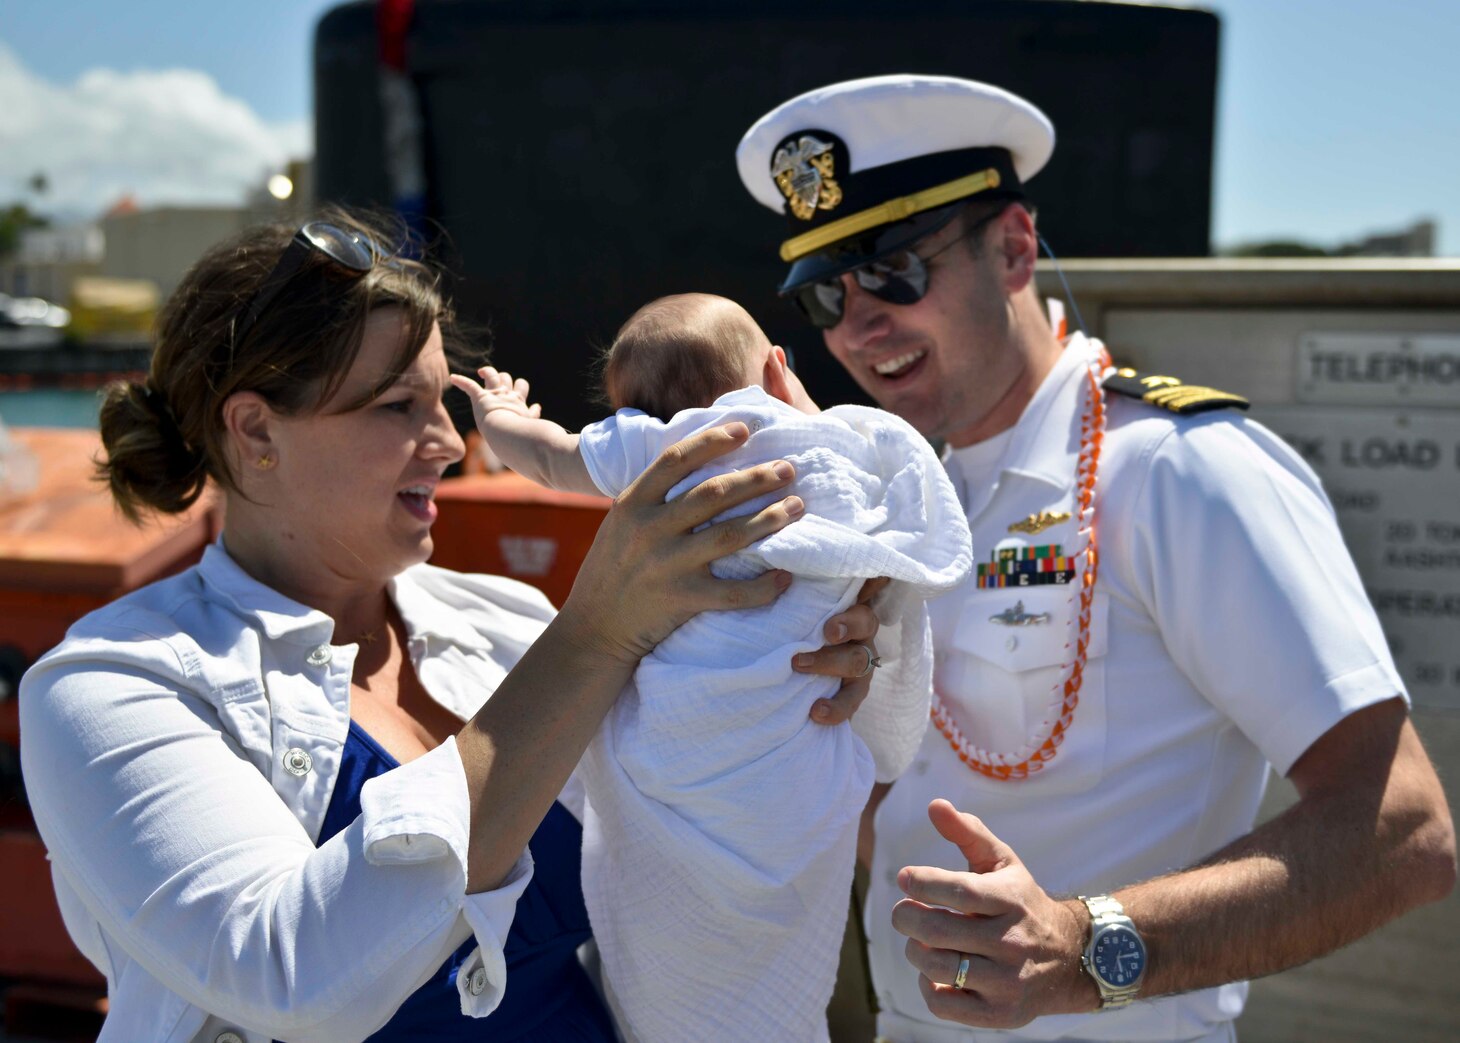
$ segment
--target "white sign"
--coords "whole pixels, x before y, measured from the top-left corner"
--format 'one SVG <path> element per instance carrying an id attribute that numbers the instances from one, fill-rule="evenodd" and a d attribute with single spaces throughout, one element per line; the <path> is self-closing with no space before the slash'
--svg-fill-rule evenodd
<path id="1" fill-rule="evenodd" d="M 510 574 L 519 577 L 542 577 L 548 575 L 556 559 L 558 544 L 556 540 L 548 537 L 537 537 L 504 535 L 499 537 L 499 548 Z"/>
<path id="2" fill-rule="evenodd" d="M 1404 412 L 1300 407 L 1263 407 L 1254 417 L 1288 441 L 1318 473 L 1336 510 L 1339 524 L 1380 619 L 1403 678 L 1416 705 L 1460 711 L 1460 416 L 1432 411 Z"/>
<path id="3" fill-rule="evenodd" d="M 1345 404 L 1460 407 L 1460 335 L 1379 333 L 1307 333 L 1299 339 L 1296 389 L 1298 402 L 1317 404 Z"/>

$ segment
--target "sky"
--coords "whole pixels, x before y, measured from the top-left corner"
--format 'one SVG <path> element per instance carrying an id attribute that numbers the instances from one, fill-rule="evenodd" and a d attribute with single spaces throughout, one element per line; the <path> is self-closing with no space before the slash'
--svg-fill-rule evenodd
<path id="1" fill-rule="evenodd" d="M 142 202 L 234 202 L 285 161 L 312 150 L 311 50 L 314 24 L 336 0 L 0 0 L 0 204 L 37 201 L 25 184 L 37 169 L 46 171 L 52 185 L 39 206 L 76 214 L 96 212 L 128 190 Z M 1438 253 L 1460 255 L 1460 0 L 1215 0 L 1199 5 L 1222 16 L 1212 235 L 1217 246 L 1293 237 L 1330 246 L 1431 218 L 1439 224 Z"/>

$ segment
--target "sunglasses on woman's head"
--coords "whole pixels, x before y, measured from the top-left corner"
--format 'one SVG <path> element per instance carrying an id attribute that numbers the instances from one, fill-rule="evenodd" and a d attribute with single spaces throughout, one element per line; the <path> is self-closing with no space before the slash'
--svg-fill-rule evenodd
<path id="1" fill-rule="evenodd" d="M 972 238 L 984 225 L 1000 214 L 996 212 L 977 220 L 962 234 L 926 256 L 920 255 L 909 246 L 859 266 L 833 278 L 802 287 L 793 292 L 796 302 L 817 329 L 832 329 L 842 320 L 845 308 L 845 287 L 841 276 L 850 274 L 861 289 L 878 299 L 896 305 L 914 305 L 926 295 L 930 281 L 927 263 L 961 241 Z"/>
<path id="2" fill-rule="evenodd" d="M 318 252 L 339 268 L 358 276 L 368 272 L 383 254 L 375 243 L 360 233 L 344 229 L 328 222 L 314 221 L 302 226 L 284 250 L 275 266 L 243 309 L 233 328 L 232 343 L 236 345 L 241 342 L 270 304 L 311 254 Z"/>

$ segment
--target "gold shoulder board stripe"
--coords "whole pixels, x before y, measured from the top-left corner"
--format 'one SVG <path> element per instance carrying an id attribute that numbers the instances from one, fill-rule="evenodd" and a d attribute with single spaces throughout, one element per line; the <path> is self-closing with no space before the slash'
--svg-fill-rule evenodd
<path id="1" fill-rule="evenodd" d="M 1209 387 L 1183 384 L 1179 379 L 1167 376 L 1144 375 L 1123 367 L 1107 377 L 1103 385 L 1106 391 L 1138 399 L 1181 415 L 1186 415 L 1225 408 L 1248 409 L 1251 403 L 1244 397 Z"/>

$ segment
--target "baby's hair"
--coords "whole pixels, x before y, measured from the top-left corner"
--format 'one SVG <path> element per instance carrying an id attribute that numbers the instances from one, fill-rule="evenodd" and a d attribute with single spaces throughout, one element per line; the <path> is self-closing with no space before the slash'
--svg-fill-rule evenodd
<path id="1" fill-rule="evenodd" d="M 710 406 L 717 397 L 749 384 L 757 350 L 766 342 L 757 325 L 741 307 L 728 299 L 698 292 L 661 297 L 641 307 L 620 329 L 605 354 L 602 370 L 603 393 L 613 409 L 634 408 L 666 421 L 682 409 Z"/>

